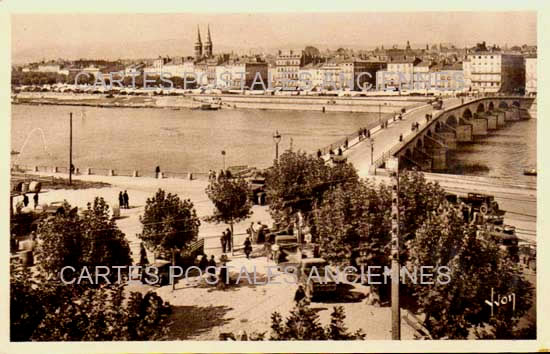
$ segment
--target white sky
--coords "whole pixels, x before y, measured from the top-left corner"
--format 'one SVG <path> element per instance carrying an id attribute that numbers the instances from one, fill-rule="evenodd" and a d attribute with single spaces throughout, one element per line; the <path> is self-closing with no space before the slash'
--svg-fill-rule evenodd
<path id="1" fill-rule="evenodd" d="M 214 52 L 255 48 L 269 50 L 299 47 L 307 45 L 336 49 L 340 47 L 369 48 L 379 45 L 389 46 L 396 44 L 403 47 L 408 39 L 414 47 L 423 47 L 428 43 L 450 42 L 460 47 L 485 40 L 489 43 L 506 44 L 536 44 L 536 12 L 410 12 L 298 13 L 255 13 L 225 14 L 201 13 L 159 14 L 12 14 L 12 55 L 14 62 L 45 59 L 90 57 L 101 58 L 128 58 L 155 57 L 159 55 L 191 55 L 197 24 L 201 26 L 202 40 L 206 40 L 206 25 L 210 24 L 214 45 Z"/>

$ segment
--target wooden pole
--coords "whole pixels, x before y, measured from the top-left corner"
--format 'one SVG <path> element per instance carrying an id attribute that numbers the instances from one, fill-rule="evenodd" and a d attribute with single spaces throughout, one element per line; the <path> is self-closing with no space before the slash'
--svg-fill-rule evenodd
<path id="1" fill-rule="evenodd" d="M 72 160 L 72 112 L 70 112 L 70 135 L 69 154 L 69 185 L 73 184 L 72 183 L 72 165 L 73 167 Z"/>
<path id="2" fill-rule="evenodd" d="M 400 274 L 399 257 L 399 176 L 399 159 L 397 158 L 392 161 L 393 172 L 392 170 L 391 174 L 393 178 L 392 185 L 392 208 L 391 217 L 392 221 L 391 238 L 391 277 L 392 281 L 391 292 L 392 322 L 392 340 L 400 340 L 400 318 L 399 295 Z"/>

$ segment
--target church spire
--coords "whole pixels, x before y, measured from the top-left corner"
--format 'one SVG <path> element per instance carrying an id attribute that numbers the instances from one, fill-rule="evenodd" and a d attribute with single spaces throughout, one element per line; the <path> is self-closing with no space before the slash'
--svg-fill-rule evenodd
<path id="1" fill-rule="evenodd" d="M 200 34 L 200 30 L 198 25 L 197 28 L 197 41 L 194 46 L 195 55 L 195 59 L 199 60 L 202 56 L 202 44 Z"/>
<path id="2" fill-rule="evenodd" d="M 211 38 L 211 34 L 210 29 L 208 24 L 207 33 L 207 38 L 204 49 L 206 57 L 212 57 L 213 55 L 213 44 Z"/>

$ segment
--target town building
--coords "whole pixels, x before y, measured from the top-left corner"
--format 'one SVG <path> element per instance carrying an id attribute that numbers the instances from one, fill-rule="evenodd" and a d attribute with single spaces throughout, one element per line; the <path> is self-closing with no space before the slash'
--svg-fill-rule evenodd
<path id="1" fill-rule="evenodd" d="M 524 59 L 521 55 L 498 52 L 485 51 L 473 53 L 468 55 L 468 61 L 470 62 L 469 75 L 469 79 L 473 91 L 486 92 L 521 92 L 525 87 L 525 64 Z"/>
<path id="2" fill-rule="evenodd" d="M 537 91 L 537 55 L 530 55 L 525 57 L 525 93 L 529 95 L 536 95 Z"/>
<path id="3" fill-rule="evenodd" d="M 313 58 L 303 50 L 296 51 L 294 50 L 283 51 L 279 50 L 276 60 L 276 70 L 273 79 L 273 87 L 281 87 L 285 89 L 295 89 L 300 86 L 299 77 L 300 68 L 311 62 Z"/>

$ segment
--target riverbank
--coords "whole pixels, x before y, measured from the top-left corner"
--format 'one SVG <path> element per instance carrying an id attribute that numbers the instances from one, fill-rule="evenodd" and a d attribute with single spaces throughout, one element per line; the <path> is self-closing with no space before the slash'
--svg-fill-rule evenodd
<path id="1" fill-rule="evenodd" d="M 221 109 L 247 109 L 334 112 L 361 113 L 377 113 L 384 114 L 400 112 L 402 108 L 408 109 L 424 104 L 428 98 L 418 97 L 344 97 L 322 96 L 275 96 L 233 95 L 202 95 L 198 94 L 182 95 L 155 95 L 151 92 L 138 95 L 124 95 L 120 94 L 112 95 L 84 93 L 32 92 L 21 92 L 13 96 L 12 104 L 85 106 L 108 108 L 151 108 L 184 109 L 196 108 L 203 102 L 207 102 L 214 97 L 221 99 Z"/>

